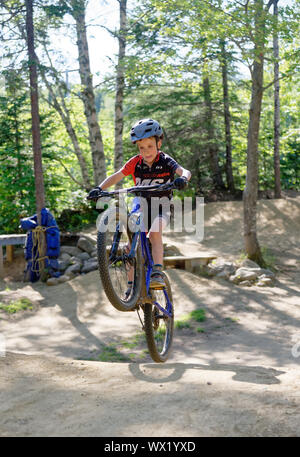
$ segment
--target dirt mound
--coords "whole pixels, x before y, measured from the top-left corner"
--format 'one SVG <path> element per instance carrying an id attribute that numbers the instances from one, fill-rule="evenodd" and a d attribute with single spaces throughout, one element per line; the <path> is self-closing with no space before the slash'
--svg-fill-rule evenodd
<path id="1" fill-rule="evenodd" d="M 298 324 L 300 316 L 300 280 L 299 268 L 300 198 L 259 201 L 258 233 L 262 245 L 270 249 L 277 272 L 275 287 L 245 289 L 225 281 L 198 276 L 182 270 L 168 270 L 175 301 L 175 320 L 184 322 L 187 314 L 196 309 L 202 309 L 206 318 L 200 323 L 191 322 L 176 328 L 172 355 L 164 365 L 153 364 L 138 337 L 142 332 L 137 313 L 119 313 L 107 302 L 96 271 L 77 277 L 67 283 L 49 287 L 42 283 L 31 284 L 6 280 L 0 282 L 0 301 L 28 297 L 35 307 L 10 316 L 0 310 L 0 333 L 5 340 L 6 356 L 0 358 L 0 436 L 286 436 L 299 435 L 299 398 L 298 393 L 300 332 Z M 227 258 L 239 256 L 242 245 L 242 202 L 217 202 L 205 206 L 205 238 L 200 244 L 186 234 L 166 234 L 165 240 L 187 254 L 208 251 Z M 101 362 L 104 348 L 110 348 L 108 354 L 115 363 Z"/>
<path id="2" fill-rule="evenodd" d="M 164 365 L 146 364 L 95 363 L 21 354 L 7 354 L 6 359 L 0 359 L 0 413 L 0 424 L 1 436 L 87 436 L 122 437 L 137 436 L 156 437 L 161 436 L 176 437 L 210 436 L 299 436 L 299 404 L 297 372 L 257 366 L 244 366 L 239 362 L 234 364 L 168 363 Z"/>

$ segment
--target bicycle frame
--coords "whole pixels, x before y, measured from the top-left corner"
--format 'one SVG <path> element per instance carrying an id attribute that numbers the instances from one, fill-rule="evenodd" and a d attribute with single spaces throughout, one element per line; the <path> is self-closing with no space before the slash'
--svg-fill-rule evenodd
<path id="1" fill-rule="evenodd" d="M 140 239 L 142 251 L 142 256 L 144 261 L 143 270 L 143 276 L 141 298 L 139 304 L 149 303 L 149 299 L 166 317 L 173 318 L 173 307 L 165 288 L 163 290 L 167 304 L 167 309 L 164 308 L 151 297 L 151 289 L 149 288 L 151 275 L 153 267 L 153 262 L 147 239 L 146 232 L 139 227 L 135 232 L 132 239 L 131 249 L 128 255 L 129 258 L 133 258 L 138 245 L 139 238 Z M 162 184 L 146 186 L 137 186 L 130 188 L 111 192 L 101 191 L 102 196 L 113 196 L 124 193 L 130 193 L 141 196 L 144 191 L 153 190 L 167 190 L 173 188 L 173 183 Z M 116 249 L 119 241 L 120 231 L 118 225 L 114 237 L 112 251 L 111 255 L 114 256 L 116 253 Z M 138 214 L 140 207 L 138 203 L 129 215 L 129 219 L 134 214 Z M 139 226 L 141 221 L 139 216 L 137 220 Z"/>
<path id="2" fill-rule="evenodd" d="M 169 299 L 167 292 L 165 288 L 163 290 L 167 303 L 167 309 L 165 309 L 151 297 L 149 285 L 150 285 L 150 279 L 154 263 L 151 254 L 147 240 L 146 232 L 141 230 L 141 228 L 137 228 L 139 229 L 134 233 L 132 241 L 131 248 L 130 252 L 128 256 L 133 256 L 138 245 L 138 240 L 140 239 L 142 251 L 142 257 L 144 261 L 143 270 L 143 279 L 142 283 L 144 287 L 144 295 L 142 292 L 142 298 L 143 302 L 148 296 L 156 307 L 165 315 L 172 318 L 173 314 L 173 308 L 172 304 Z M 129 218 L 133 214 L 138 213 L 139 207 L 135 207 L 129 215 Z M 140 225 L 140 215 L 137 219 L 137 225 Z"/>

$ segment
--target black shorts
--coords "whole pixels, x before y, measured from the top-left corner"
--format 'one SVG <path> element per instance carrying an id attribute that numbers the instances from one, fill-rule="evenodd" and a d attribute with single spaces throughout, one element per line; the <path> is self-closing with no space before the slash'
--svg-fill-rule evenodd
<path id="1" fill-rule="evenodd" d="M 143 214 L 142 223 L 143 230 L 149 232 L 152 225 L 154 221 L 157 217 L 165 219 L 167 225 L 169 224 L 172 216 L 173 216 L 174 208 L 171 200 L 167 198 L 163 199 L 157 200 L 155 202 L 151 199 L 140 199 L 139 201 L 141 204 L 140 210 Z M 134 203 L 136 204 L 138 200 L 134 199 Z"/>

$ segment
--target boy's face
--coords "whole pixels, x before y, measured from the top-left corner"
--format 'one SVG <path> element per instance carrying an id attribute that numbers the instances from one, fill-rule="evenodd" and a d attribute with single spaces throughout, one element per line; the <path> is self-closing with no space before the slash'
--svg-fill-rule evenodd
<path id="1" fill-rule="evenodd" d="M 162 142 L 160 139 L 156 145 L 156 139 L 155 137 L 151 137 L 149 138 L 142 139 L 138 141 L 137 142 L 138 147 L 140 153 L 147 164 L 152 165 L 157 155 L 157 153 L 161 146 Z"/>

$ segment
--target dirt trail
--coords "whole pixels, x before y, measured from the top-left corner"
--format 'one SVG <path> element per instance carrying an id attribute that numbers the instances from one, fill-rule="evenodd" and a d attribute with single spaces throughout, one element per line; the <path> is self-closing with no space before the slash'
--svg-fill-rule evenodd
<path id="1" fill-rule="evenodd" d="M 299 436 L 299 412 L 300 400 L 298 391 L 300 351 L 300 276 L 299 269 L 300 197 L 281 200 L 259 200 L 260 215 L 258 229 L 261 244 L 272 249 L 279 271 L 275 287 L 257 287 L 245 288 L 231 284 L 224 280 L 208 279 L 180 270 L 168 270 L 176 305 L 176 318 L 196 308 L 205 308 L 207 320 L 201 324 L 201 334 L 194 329 L 176 330 L 173 351 L 168 363 L 161 365 L 153 364 L 149 356 L 135 357 L 131 363 L 93 361 L 105 345 L 127 339 L 142 331 L 136 313 L 119 313 L 108 303 L 101 289 L 97 271 L 51 288 L 39 283 L 34 285 L 5 281 L 0 284 L 0 302 L 3 297 L 30 297 L 36 309 L 11 317 L 0 314 L 0 331 L 6 342 L 6 357 L 0 357 L 0 436 L 293 436 Z M 237 257 L 242 246 L 241 202 L 208 203 L 205 207 L 205 239 L 199 244 L 186 234 L 166 235 L 166 241 L 178 246 L 183 253 L 208 251 L 226 258 Z"/>

